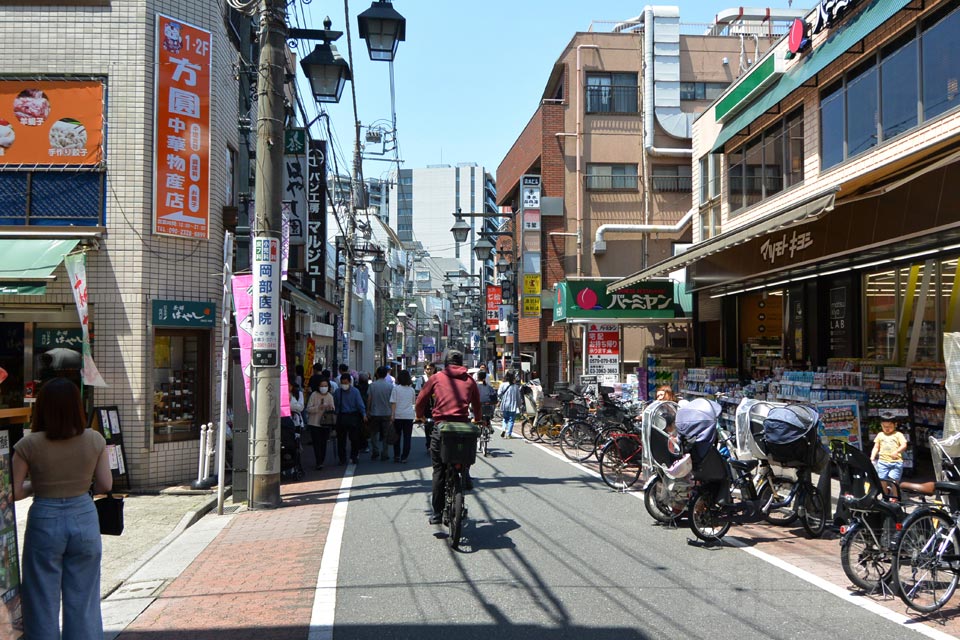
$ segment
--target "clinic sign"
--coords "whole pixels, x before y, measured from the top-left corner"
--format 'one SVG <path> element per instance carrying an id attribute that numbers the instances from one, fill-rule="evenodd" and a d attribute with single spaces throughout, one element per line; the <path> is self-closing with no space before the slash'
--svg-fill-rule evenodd
<path id="1" fill-rule="evenodd" d="M 611 295 L 605 291 L 610 281 L 592 280 L 563 281 L 557 285 L 554 320 L 593 319 L 597 320 L 606 319 L 620 321 L 634 319 L 670 319 L 677 316 L 674 295 L 674 283 L 668 280 L 658 281 L 643 281 L 619 290 Z"/>
<path id="2" fill-rule="evenodd" d="M 210 159 L 212 36 L 210 32 L 158 13 L 156 23 L 154 127 L 154 233 L 196 239 L 208 239 L 210 232 Z"/>
<path id="3" fill-rule="evenodd" d="M 280 294 L 281 283 L 280 276 L 281 264 L 280 255 L 281 251 L 280 239 L 258 236 L 253 239 L 253 274 L 252 355 L 252 366 L 274 367 L 279 365 L 280 338 L 280 317 L 281 313 Z"/>

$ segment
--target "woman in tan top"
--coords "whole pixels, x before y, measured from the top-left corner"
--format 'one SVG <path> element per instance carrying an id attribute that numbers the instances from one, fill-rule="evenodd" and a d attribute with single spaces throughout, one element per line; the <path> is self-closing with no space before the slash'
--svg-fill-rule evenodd
<path id="1" fill-rule="evenodd" d="M 65 639 L 100 640 L 103 636 L 100 602 L 100 569 L 102 549 L 97 513 L 90 493 L 91 481 L 96 492 L 106 492 L 112 489 L 112 477 L 103 436 L 87 428 L 79 388 L 66 378 L 55 378 L 42 385 L 34 408 L 30 432 L 16 444 L 12 462 L 15 500 L 33 495 L 24 538 L 22 564 L 23 575 L 22 606 L 25 636 L 32 640 Z M 63 602 L 63 637 L 59 625 L 61 597 Z"/>

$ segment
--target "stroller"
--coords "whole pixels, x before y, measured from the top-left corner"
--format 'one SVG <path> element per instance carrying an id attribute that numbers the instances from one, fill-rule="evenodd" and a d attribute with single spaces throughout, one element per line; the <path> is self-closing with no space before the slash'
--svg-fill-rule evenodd
<path id="1" fill-rule="evenodd" d="M 658 522 L 669 525 L 684 512 L 689 501 L 692 480 L 690 465 L 678 464 L 683 457 L 673 433 L 678 407 L 677 403 L 670 401 L 655 401 L 645 408 L 642 415 L 643 464 L 650 475 L 644 487 L 644 504 L 649 514 Z"/>
<path id="2" fill-rule="evenodd" d="M 305 475 L 301 459 L 302 450 L 301 441 L 301 428 L 294 425 L 292 420 L 288 418 L 281 418 L 281 478 L 301 480 Z"/>

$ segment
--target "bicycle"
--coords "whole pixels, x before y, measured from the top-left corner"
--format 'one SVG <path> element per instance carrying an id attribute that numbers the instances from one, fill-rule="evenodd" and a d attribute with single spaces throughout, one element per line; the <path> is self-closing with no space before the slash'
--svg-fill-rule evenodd
<path id="1" fill-rule="evenodd" d="M 445 468 L 444 486 L 445 490 L 444 509 L 442 516 L 442 523 L 449 528 L 448 543 L 451 548 L 458 548 L 462 537 L 463 525 L 467 517 L 468 510 L 465 504 L 464 491 L 466 469 L 475 462 L 479 436 L 477 426 L 467 423 L 446 422 L 436 425 L 440 432 L 440 456 Z"/>
<path id="2" fill-rule="evenodd" d="M 611 434 L 609 440 L 603 446 L 598 457 L 601 478 L 607 486 L 619 491 L 625 491 L 633 486 L 638 480 L 641 474 L 643 459 L 643 449 L 641 436 L 637 433 L 620 430 Z"/>
<path id="3" fill-rule="evenodd" d="M 493 433 L 493 429 L 490 423 L 494 413 L 494 408 L 492 404 L 486 404 L 482 406 L 482 419 L 480 423 L 480 430 L 478 440 L 478 446 L 477 451 L 485 457 L 489 457 L 489 444 Z"/>

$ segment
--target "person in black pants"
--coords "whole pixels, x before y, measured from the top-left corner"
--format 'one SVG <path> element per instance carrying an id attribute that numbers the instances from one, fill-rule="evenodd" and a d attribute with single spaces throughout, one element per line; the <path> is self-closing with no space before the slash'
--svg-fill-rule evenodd
<path id="1" fill-rule="evenodd" d="M 348 437 L 350 441 L 350 458 L 352 463 L 356 464 L 363 444 L 363 439 L 361 431 L 361 424 L 367 421 L 364 401 L 359 391 L 352 384 L 352 378 L 349 373 L 341 375 L 339 388 L 334 392 L 334 401 L 336 409 L 336 428 L 338 460 L 340 464 L 345 464 L 346 458 L 346 445 Z"/>
<path id="2" fill-rule="evenodd" d="M 316 469 L 320 471 L 326 457 L 327 445 L 330 438 L 331 428 L 334 424 L 336 412 L 333 396 L 330 392 L 330 382 L 327 377 L 319 376 L 312 376 L 310 382 L 312 390 L 306 405 L 306 421 L 311 435 L 312 445 L 315 456 Z"/>

